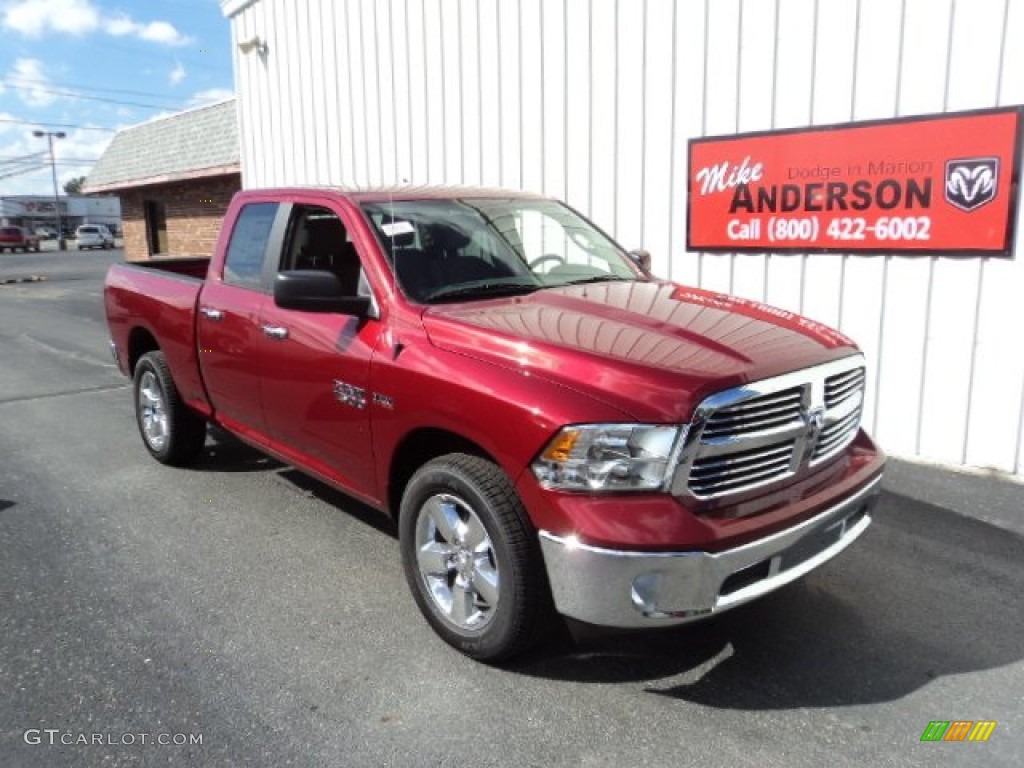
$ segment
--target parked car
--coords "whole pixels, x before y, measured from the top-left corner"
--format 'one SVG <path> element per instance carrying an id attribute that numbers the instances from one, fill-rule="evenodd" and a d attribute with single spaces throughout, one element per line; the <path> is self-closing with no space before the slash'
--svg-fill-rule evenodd
<path id="1" fill-rule="evenodd" d="M 36 252 L 40 252 L 40 240 L 37 235 L 19 226 L 0 226 L 0 252 L 7 250 L 14 252 L 18 250 L 25 252 L 32 250 Z"/>
<path id="2" fill-rule="evenodd" d="M 114 247 L 114 237 L 106 227 L 102 225 L 82 225 L 75 230 L 76 249 L 80 250 L 90 248 L 96 248 L 109 249 Z"/>
<path id="3" fill-rule="evenodd" d="M 476 660 L 505 659 L 543 638 L 552 610 L 590 624 L 630 628 L 660 627 L 702 619 L 772 592 L 824 564 L 851 545 L 869 526 L 885 457 L 859 425 L 865 384 L 865 358 L 844 335 L 783 310 L 654 278 L 595 226 L 560 202 L 521 193 L 435 189 L 363 191 L 296 189 L 238 192 L 229 208 L 212 258 L 114 264 L 105 279 L 105 308 L 117 365 L 132 380 L 137 423 L 145 450 L 163 464 L 186 465 L 202 451 L 209 422 L 396 518 L 402 562 L 409 587 L 424 617 L 445 641 Z"/>
<path id="4" fill-rule="evenodd" d="M 55 229 L 48 227 L 37 227 L 34 233 L 42 240 L 57 239 L 57 233 Z"/>

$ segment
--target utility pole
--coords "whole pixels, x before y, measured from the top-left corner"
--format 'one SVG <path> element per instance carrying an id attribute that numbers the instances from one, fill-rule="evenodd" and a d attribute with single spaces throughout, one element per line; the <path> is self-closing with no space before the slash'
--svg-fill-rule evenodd
<path id="1" fill-rule="evenodd" d="M 59 206 L 59 190 L 57 181 L 55 155 L 54 156 L 53 142 L 53 138 L 62 139 L 66 137 L 66 133 L 62 131 L 50 132 L 52 131 L 33 130 L 33 136 L 39 138 L 46 136 L 48 141 L 53 187 L 55 212 L 58 241 L 58 249 L 63 251 L 66 247 L 66 242 L 64 237 Z"/>

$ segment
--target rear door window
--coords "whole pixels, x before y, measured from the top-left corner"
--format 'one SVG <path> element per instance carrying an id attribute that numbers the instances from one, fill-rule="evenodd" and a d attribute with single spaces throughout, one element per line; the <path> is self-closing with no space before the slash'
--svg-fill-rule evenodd
<path id="1" fill-rule="evenodd" d="M 259 289 L 262 281 L 261 277 L 269 238 L 278 209 L 278 202 L 250 203 L 243 207 L 236 221 L 228 247 L 223 274 L 224 282 L 244 287 Z"/>

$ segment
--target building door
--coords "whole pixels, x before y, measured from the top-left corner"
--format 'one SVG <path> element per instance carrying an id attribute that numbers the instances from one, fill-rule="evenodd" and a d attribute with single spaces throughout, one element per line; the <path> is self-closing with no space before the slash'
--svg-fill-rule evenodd
<path id="1" fill-rule="evenodd" d="M 166 219 L 166 207 L 162 201 L 149 200 L 144 202 L 147 240 L 147 245 L 151 256 L 156 256 L 168 253 L 168 243 Z"/>

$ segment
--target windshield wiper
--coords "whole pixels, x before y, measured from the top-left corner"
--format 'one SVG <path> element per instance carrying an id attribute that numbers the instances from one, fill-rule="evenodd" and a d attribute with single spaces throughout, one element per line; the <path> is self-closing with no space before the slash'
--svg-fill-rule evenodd
<path id="1" fill-rule="evenodd" d="M 618 276 L 616 275 L 608 274 L 606 275 L 599 275 L 566 282 L 562 284 L 566 286 L 571 285 L 580 285 L 594 283 L 618 281 L 635 281 L 639 278 Z"/>
<path id="2" fill-rule="evenodd" d="M 441 288 L 424 297 L 425 302 L 431 302 L 458 297 L 464 297 L 476 295 L 487 296 L 495 296 L 531 293 L 543 287 L 535 283 L 482 282 Z"/>

